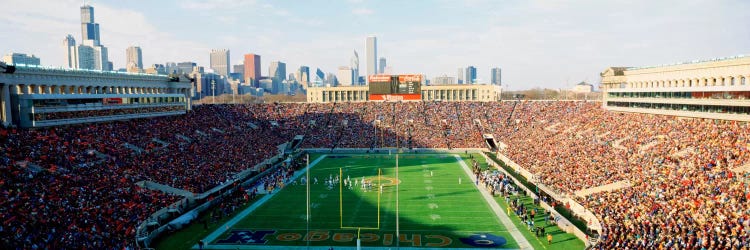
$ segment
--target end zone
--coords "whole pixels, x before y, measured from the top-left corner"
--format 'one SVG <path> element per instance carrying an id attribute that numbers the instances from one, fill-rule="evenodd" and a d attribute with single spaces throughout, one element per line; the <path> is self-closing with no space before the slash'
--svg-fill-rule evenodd
<path id="1" fill-rule="evenodd" d="M 222 246 L 213 245 L 212 242 L 218 238 L 218 237 L 226 232 L 236 224 L 250 214 L 259 207 L 272 198 L 279 192 L 275 192 L 266 195 L 238 214 L 233 218 L 228 221 L 223 225 L 203 239 L 205 243 L 204 249 L 226 249 L 228 245 L 220 245 Z M 319 157 L 310 163 L 309 168 L 312 168 L 328 156 L 325 154 Z M 307 168 L 303 170 L 296 173 L 290 180 L 295 180 L 301 176 L 305 173 Z M 199 247 L 196 243 L 191 249 L 199 249 Z"/>

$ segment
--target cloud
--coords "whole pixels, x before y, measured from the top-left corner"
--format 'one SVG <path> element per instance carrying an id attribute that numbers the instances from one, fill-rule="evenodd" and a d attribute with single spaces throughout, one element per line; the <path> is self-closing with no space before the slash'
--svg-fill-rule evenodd
<path id="1" fill-rule="evenodd" d="M 367 8 L 356 8 L 352 10 L 352 13 L 356 15 L 370 15 L 374 13 L 375 12 L 371 9 Z"/>
<path id="2" fill-rule="evenodd" d="M 74 0 L 32 1 L 13 0 L 5 6 L 11 15 L 0 15 L 0 20 L 7 25 L 0 26 L 0 34 L 18 34 L 5 41 L 7 46 L 18 52 L 36 54 L 41 60 L 43 65 L 62 66 L 64 59 L 62 40 L 68 34 L 73 35 L 77 43 L 81 44 L 80 9 L 80 1 Z M 108 48 L 109 60 L 113 62 L 115 68 L 123 67 L 125 63 L 125 51 L 127 47 L 135 45 L 140 46 L 143 50 L 144 64 L 149 65 L 155 63 L 163 63 L 167 60 L 184 61 L 195 60 L 195 55 L 208 54 L 209 47 L 203 44 L 188 40 L 183 40 L 168 32 L 161 30 L 141 12 L 125 8 L 115 7 L 102 3 L 95 3 L 95 20 L 100 26 L 101 44 Z"/>
<path id="3" fill-rule="evenodd" d="M 156 63 L 162 64 L 168 60 L 183 61 L 196 61 L 195 55 L 207 55 L 211 47 L 192 40 L 184 40 L 177 37 L 171 33 L 160 29 L 146 17 L 143 13 L 129 9 L 115 8 L 103 4 L 99 4 L 95 7 L 98 14 L 96 18 L 100 25 L 102 43 L 109 48 L 109 57 L 116 67 L 122 67 L 125 63 L 125 49 L 130 46 L 135 45 L 139 45 L 143 51 L 144 65 L 150 65 Z"/>
<path id="4" fill-rule="evenodd" d="M 243 53 L 259 53 L 262 57 L 264 72 L 269 61 L 285 61 L 290 71 L 300 64 L 331 71 L 342 65 L 348 65 L 352 48 L 360 52 L 361 68 L 364 68 L 364 35 L 373 33 L 378 34 L 378 56 L 384 56 L 397 73 L 422 72 L 430 78 L 444 74 L 455 76 L 458 67 L 477 66 L 480 79 L 489 79 L 489 68 L 498 66 L 503 68 L 503 81 L 514 88 L 543 86 L 555 88 L 583 80 L 595 83 L 599 72 L 608 65 L 641 66 L 746 53 L 750 51 L 750 35 L 740 23 L 750 17 L 748 0 L 729 3 L 694 0 L 656 2 L 643 0 L 581 1 L 554 0 L 510 1 L 482 0 L 466 0 L 408 1 L 410 7 L 424 9 L 422 14 L 404 15 L 409 8 L 392 9 L 405 3 L 393 1 L 377 2 L 357 0 L 344 0 L 334 11 L 330 5 L 311 1 L 227 0 L 174 0 L 167 2 L 157 1 L 150 7 L 130 1 L 94 1 L 96 20 L 100 24 L 102 43 L 109 48 L 109 56 L 117 68 L 125 64 L 125 49 L 133 44 L 142 47 L 145 65 L 170 61 L 194 61 L 206 67 L 211 48 L 226 48 L 231 50 L 233 64 L 241 63 Z M 0 53 L 14 52 L 32 53 L 41 58 L 43 64 L 62 65 L 63 59 L 62 38 L 71 33 L 80 44 L 81 31 L 79 12 L 81 0 L 2 0 L 6 15 L 0 15 L 0 34 L 6 35 L 0 46 Z M 327 11 L 351 12 L 347 15 L 318 15 Z M 684 13 L 706 13 L 697 18 Z M 448 19 L 444 16 L 456 16 L 461 18 Z"/>
<path id="5" fill-rule="evenodd" d="M 279 16 L 283 17 L 287 17 L 291 15 L 292 14 L 288 11 L 283 9 L 278 9 L 273 12 L 273 13 Z"/>
<path id="6" fill-rule="evenodd" d="M 193 10 L 206 11 L 221 10 L 232 9 L 236 9 L 251 6 L 255 6 L 258 2 L 255 0 L 182 0 L 179 6 L 184 9 Z"/>

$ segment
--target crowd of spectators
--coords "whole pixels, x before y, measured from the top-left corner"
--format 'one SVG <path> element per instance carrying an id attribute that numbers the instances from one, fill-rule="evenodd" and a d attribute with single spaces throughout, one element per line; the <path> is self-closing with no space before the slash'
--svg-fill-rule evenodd
<path id="1" fill-rule="evenodd" d="M 750 164 L 750 130 L 747 124 L 725 121 L 677 118 L 666 116 L 608 112 L 600 108 L 598 103 L 530 102 L 521 104 L 521 111 L 514 114 L 510 127 L 495 130 L 494 135 L 510 146 L 503 153 L 536 176 L 540 182 L 569 197 L 573 197 L 596 215 L 604 227 L 602 241 L 598 246 L 602 249 L 653 249 L 657 248 L 698 249 L 738 249 L 750 247 L 750 174 L 732 170 Z M 575 191 L 601 186 L 623 180 L 632 186 L 611 191 L 596 193 L 582 197 L 574 196 Z"/>
<path id="2" fill-rule="evenodd" d="M 131 108 L 109 109 L 90 110 L 80 111 L 67 111 L 43 113 L 35 113 L 33 117 L 35 121 L 57 120 L 62 119 L 72 119 L 107 116 L 122 115 L 145 113 L 167 112 L 178 111 L 184 111 L 185 107 L 182 105 L 173 105 L 175 106 L 157 107 L 147 107 Z"/>
<path id="3" fill-rule="evenodd" d="M 372 102 L 366 103 L 215 105 L 198 105 L 185 115 L 38 129 L 0 129 L 0 217 L 4 223 L 0 227 L 0 244 L 18 248 L 104 248 L 132 246 L 135 226 L 155 211 L 177 201 L 180 197 L 140 188 L 136 183 L 147 180 L 200 194 L 234 179 L 236 174 L 257 165 L 278 152 L 276 146 L 299 135 L 305 136 L 302 147 L 329 148 L 413 147 L 418 148 L 485 148 L 482 134 L 492 134 L 509 147 L 501 152 L 536 176 L 538 181 L 563 195 L 573 197 L 576 191 L 621 181 L 629 182 L 631 187 L 575 198 L 596 214 L 604 227 L 602 248 L 639 248 L 660 247 L 699 248 L 703 246 L 718 248 L 748 244 L 750 232 L 750 190 L 747 173 L 735 173 L 730 170 L 749 163 L 750 130 L 746 124 L 709 120 L 681 119 L 665 116 L 607 112 L 594 102 L 505 102 L 491 103 L 469 102 Z M 492 190 L 503 191 L 500 180 L 483 180 L 492 184 Z"/>

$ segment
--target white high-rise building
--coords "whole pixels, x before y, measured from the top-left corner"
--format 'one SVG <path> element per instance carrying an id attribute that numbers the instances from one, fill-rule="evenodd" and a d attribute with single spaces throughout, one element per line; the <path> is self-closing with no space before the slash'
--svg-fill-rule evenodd
<path id="1" fill-rule="evenodd" d="M 230 51 L 226 49 L 212 49 L 210 55 L 210 68 L 213 69 L 215 74 L 226 76 L 230 73 L 229 69 L 230 65 Z"/>
<path id="2" fill-rule="evenodd" d="M 126 68 L 132 68 L 143 69 L 142 52 L 141 48 L 137 46 L 131 46 L 126 49 Z"/>
<path id="3" fill-rule="evenodd" d="M 377 58 L 377 38 L 374 36 L 369 36 L 366 40 L 367 68 L 367 76 L 365 76 L 366 81 L 368 81 L 369 75 L 377 74 L 378 70 L 377 65 L 378 56 Z"/>
<path id="4" fill-rule="evenodd" d="M 73 36 L 69 34 L 68 34 L 64 40 L 63 41 L 63 46 L 65 50 L 65 61 L 64 66 L 68 68 L 79 68 L 78 61 L 79 63 L 78 56 L 78 52 L 75 40 Z"/>
<path id="5" fill-rule="evenodd" d="M 352 86 L 354 81 L 353 82 L 354 78 L 353 70 L 351 68 L 344 66 L 342 66 L 338 68 L 337 76 L 336 76 L 338 80 L 338 85 L 336 86 Z"/>

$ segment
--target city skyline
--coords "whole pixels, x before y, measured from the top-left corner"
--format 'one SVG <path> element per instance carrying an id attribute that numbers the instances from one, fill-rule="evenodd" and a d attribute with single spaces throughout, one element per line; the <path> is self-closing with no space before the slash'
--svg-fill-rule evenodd
<path id="1" fill-rule="evenodd" d="M 144 5 L 138 2 L 119 2 L 102 0 L 90 3 L 96 10 L 96 23 L 101 25 L 100 33 L 110 51 L 109 60 L 115 63 L 115 69 L 125 67 L 125 49 L 133 43 L 149 52 L 143 55 L 144 65 L 191 61 L 209 69 L 209 53 L 212 48 L 226 48 L 234 51 L 230 61 L 243 61 L 242 54 L 255 53 L 265 56 L 261 68 L 267 69 L 270 61 L 285 61 L 291 69 L 304 65 L 330 73 L 346 63 L 353 50 L 366 51 L 364 41 L 368 35 L 378 36 L 378 54 L 387 57 L 394 73 L 425 73 L 428 79 L 438 76 L 454 74 L 456 68 L 474 65 L 477 69 L 477 78 L 489 83 L 491 67 L 503 68 L 503 85 L 512 89 L 526 89 L 536 87 L 567 88 L 581 81 L 597 84 L 600 71 L 609 66 L 648 66 L 750 53 L 750 35 L 744 24 L 750 17 L 748 1 L 606 1 L 456 1 L 410 2 L 351 0 L 318 6 L 314 3 L 258 1 L 160 1 Z M 5 6 L 10 14 L 0 18 L 8 24 L 0 27 L 0 33 L 13 34 L 0 47 L 0 54 L 12 52 L 33 54 L 41 58 L 44 65 L 63 66 L 66 52 L 59 42 L 69 34 L 78 37 L 81 29 L 80 2 L 70 0 L 29 2 L 17 0 L 9 0 Z M 249 11 L 257 12 L 259 18 L 239 18 Z M 344 13 L 340 15 L 309 15 L 309 13 Z M 203 36 L 191 36 L 197 30 L 202 31 Z M 684 13 L 704 13 L 700 15 L 684 15 Z"/>

